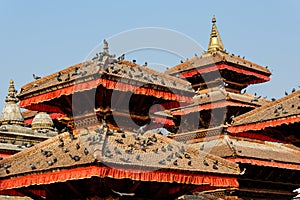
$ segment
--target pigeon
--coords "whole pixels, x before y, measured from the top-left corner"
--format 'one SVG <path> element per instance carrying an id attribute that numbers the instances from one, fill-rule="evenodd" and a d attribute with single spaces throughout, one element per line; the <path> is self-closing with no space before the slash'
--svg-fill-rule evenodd
<path id="1" fill-rule="evenodd" d="M 251 101 L 252 102 L 258 102 L 259 98 L 261 98 L 261 96 L 256 97 L 256 96 L 252 98 Z"/>
<path id="2" fill-rule="evenodd" d="M 179 150 L 183 155 L 185 152 L 184 146 L 180 146 L 182 147 L 179 147 Z"/>
<path id="3" fill-rule="evenodd" d="M 76 155 L 69 154 L 70 158 L 74 160 L 76 162 L 80 160 L 80 157 Z"/>
<path id="4" fill-rule="evenodd" d="M 129 149 L 124 151 L 128 154 L 133 154 L 133 149 Z"/>
<path id="5" fill-rule="evenodd" d="M 53 155 L 51 151 L 47 151 L 46 156 L 47 157 L 49 157 Z"/>
<path id="6" fill-rule="evenodd" d="M 62 149 L 64 153 L 66 153 L 70 151 L 66 148 L 64 148 Z"/>
<path id="7" fill-rule="evenodd" d="M 208 162 L 205 160 L 203 160 L 203 164 L 206 166 L 209 166 Z"/>
<path id="8" fill-rule="evenodd" d="M 60 142 L 58 146 L 58 147 L 62 147 L 60 148 L 64 147 L 64 142 Z"/>
<path id="9" fill-rule="evenodd" d="M 29 166 L 32 170 L 35 170 L 36 169 L 35 164 L 34 166 L 31 162 Z"/>
<path id="10" fill-rule="evenodd" d="M 89 152 L 87 148 L 84 149 L 84 154 L 87 155 L 89 154 Z"/>
<path id="11" fill-rule="evenodd" d="M 59 71 L 56 76 L 57 80 L 57 81 L 61 82 L 62 81 L 61 77 L 61 73 Z"/>
<path id="12" fill-rule="evenodd" d="M 112 130 L 107 130 L 106 135 L 109 136 L 113 135 L 114 133 L 114 131 Z"/>
<path id="13" fill-rule="evenodd" d="M 77 150 L 80 149 L 80 146 L 77 142 L 76 144 L 76 148 Z"/>
<path id="14" fill-rule="evenodd" d="M 106 152 L 105 155 L 105 157 L 112 158 L 113 156 L 113 154 L 109 152 Z"/>
<path id="15" fill-rule="evenodd" d="M 173 150 L 173 146 L 170 144 L 168 144 L 167 147 L 168 151 L 172 151 Z"/>
<path id="16" fill-rule="evenodd" d="M 120 158 L 121 161 L 128 163 L 130 162 L 130 159 L 128 158 Z"/>
<path id="17" fill-rule="evenodd" d="M 158 148 L 155 149 L 151 151 L 155 152 L 153 153 L 158 153 Z"/>
<path id="18" fill-rule="evenodd" d="M 190 159 L 191 158 L 189 154 L 185 153 L 184 157 L 185 155 L 185 158 Z"/>
<path id="19" fill-rule="evenodd" d="M 72 132 L 69 132 L 69 136 L 71 140 L 73 140 L 77 139 Z"/>
<path id="20" fill-rule="evenodd" d="M 204 149 L 204 145 L 203 143 L 200 147 L 200 150 L 203 151 Z"/>
<path id="21" fill-rule="evenodd" d="M 151 139 L 152 142 L 157 142 L 157 139 L 155 135 L 153 135 Z"/>
<path id="22" fill-rule="evenodd" d="M 178 158 L 182 159 L 182 156 L 177 152 L 175 152 L 175 156 Z"/>
<path id="23" fill-rule="evenodd" d="M 124 144 L 123 139 L 117 138 L 119 139 L 115 139 L 116 142 L 120 144 Z"/>
<path id="24" fill-rule="evenodd" d="M 116 147 L 114 149 L 115 153 L 121 155 L 122 154 L 120 150 Z"/>
<path id="25" fill-rule="evenodd" d="M 160 165 L 166 165 L 166 161 L 164 160 L 162 160 L 158 162 Z"/>
<path id="26" fill-rule="evenodd" d="M 79 75 L 79 71 L 78 73 L 79 68 L 77 67 L 75 67 L 74 72 L 73 71 L 72 76 L 74 76 Z"/>
<path id="27" fill-rule="evenodd" d="M 177 166 L 178 165 L 178 161 L 176 159 L 173 163 L 173 165 Z"/>
<path id="28" fill-rule="evenodd" d="M 50 166 L 54 165 L 53 164 L 53 162 L 46 160 L 47 164 Z"/>
<path id="29" fill-rule="evenodd" d="M 60 142 L 63 142 L 63 139 L 59 136 L 58 138 Z"/>
<path id="30" fill-rule="evenodd" d="M 39 151 L 44 155 L 48 154 L 46 153 L 48 152 L 42 149 Z"/>
<path id="31" fill-rule="evenodd" d="M 33 78 L 36 80 L 41 79 L 41 77 L 34 74 L 33 73 Z"/>
<path id="32" fill-rule="evenodd" d="M 218 165 L 217 164 L 213 164 L 213 169 L 217 170 L 218 169 Z"/>
<path id="33" fill-rule="evenodd" d="M 189 167 L 190 166 L 192 165 L 192 161 L 190 159 L 188 162 Z"/>
<path id="34" fill-rule="evenodd" d="M 140 160 L 140 154 L 137 154 L 136 156 L 136 160 Z"/>

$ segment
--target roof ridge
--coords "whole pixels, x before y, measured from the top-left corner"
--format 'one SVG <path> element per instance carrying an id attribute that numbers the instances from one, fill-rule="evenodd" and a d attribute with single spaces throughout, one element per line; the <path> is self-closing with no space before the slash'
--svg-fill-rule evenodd
<path id="1" fill-rule="evenodd" d="M 69 72 L 77 67 L 82 67 L 84 63 L 91 62 L 90 61 L 86 61 L 72 65 L 57 72 L 51 73 L 53 74 L 47 75 L 45 76 L 40 79 L 33 81 L 21 87 L 23 88 L 20 88 L 25 90 L 31 87 L 33 87 L 34 84 L 42 84 L 49 80 L 50 80 L 55 77 L 58 72 L 65 73 Z"/>

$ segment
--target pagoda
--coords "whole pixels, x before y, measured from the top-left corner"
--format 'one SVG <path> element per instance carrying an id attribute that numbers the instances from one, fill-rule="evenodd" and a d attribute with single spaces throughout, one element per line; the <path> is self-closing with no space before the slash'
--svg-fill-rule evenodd
<path id="1" fill-rule="evenodd" d="M 130 196 L 134 199 L 173 199 L 190 192 L 220 189 L 234 189 L 238 187 L 237 176 L 241 175 L 239 167 L 235 163 L 190 147 L 170 139 L 163 135 L 165 131 L 171 130 L 175 123 L 166 116 L 155 117 L 154 113 L 180 106 L 185 106 L 192 103 L 194 93 L 189 82 L 151 69 L 126 60 L 123 55 L 118 58 L 109 53 L 108 44 L 104 39 L 103 51 L 99 53 L 91 60 L 69 67 L 51 75 L 36 80 L 22 87 L 18 97 L 21 101 L 19 106 L 32 111 L 63 114 L 56 120 L 64 126 L 59 128 L 60 134 L 36 145 L 1 161 L 0 165 L 5 167 L 0 168 L 0 186 L 2 194 L 23 195 L 38 199 L 44 198 L 51 199 L 121 199 Z M 32 119 L 32 128 L 37 127 Z"/>
<path id="2" fill-rule="evenodd" d="M 175 124 L 181 125 L 183 119 L 194 123 L 192 130 L 190 123 L 180 128 L 177 134 L 168 134 L 170 138 L 186 143 L 190 146 L 238 163 L 244 175 L 238 177 L 239 188 L 231 194 L 243 199 L 290 199 L 294 196 L 293 191 L 299 186 L 300 148 L 294 145 L 299 145 L 299 137 L 296 133 L 299 127 L 299 90 L 277 101 L 271 102 L 259 96 L 241 92 L 247 85 L 268 81 L 271 74 L 268 69 L 255 64 L 237 56 L 231 55 L 225 51 L 213 17 L 213 22 L 208 51 L 200 57 L 196 57 L 167 71 L 168 74 L 184 78 L 190 82 L 195 90 L 194 103 L 187 106 L 169 110 L 168 114 L 174 117 Z M 197 117 L 197 120 L 190 120 Z"/>
<path id="3" fill-rule="evenodd" d="M 294 190 L 300 187 L 300 156 L 300 137 L 298 133 L 300 130 L 300 91 L 296 91 L 288 95 L 271 103 L 239 116 L 233 119 L 233 123 L 226 129 L 232 138 L 232 144 L 235 148 L 233 152 L 235 156 L 230 156 L 230 160 L 234 161 L 249 170 L 239 181 L 240 185 L 238 194 L 244 198 L 285 199 L 291 199 L 295 195 Z M 214 154 L 221 156 L 220 152 Z"/>
<path id="4" fill-rule="evenodd" d="M 208 48 L 209 49 L 200 56 L 197 56 L 167 70 L 165 73 L 177 77 L 179 77 L 191 83 L 196 95 L 193 98 L 195 103 L 183 107 L 171 109 L 169 113 L 175 118 L 175 124 L 181 128 L 180 132 L 185 132 L 194 130 L 210 128 L 219 126 L 229 121 L 232 116 L 237 116 L 269 102 L 268 100 L 259 96 L 249 94 L 242 90 L 251 84 L 263 83 L 270 80 L 271 72 L 266 68 L 235 55 L 226 52 L 216 25 L 216 20 L 213 16 L 212 21 L 212 26 Z M 187 126 L 181 126 L 187 123 L 185 121 L 189 122 Z M 197 118 L 200 120 L 189 120 Z M 192 121 L 194 124 L 189 123 Z"/>
<path id="5" fill-rule="evenodd" d="M 151 118 L 151 114 L 158 111 L 192 103 L 193 92 L 189 89 L 191 87 L 189 83 L 183 80 L 164 74 L 143 66 L 139 65 L 134 62 L 126 61 L 123 55 L 116 59 L 114 55 L 109 54 L 108 44 L 104 39 L 104 46 L 103 51 L 98 54 L 91 60 L 72 66 L 53 74 L 34 81 L 22 87 L 18 97 L 21 100 L 20 107 L 30 110 L 61 114 L 59 121 L 70 129 L 99 124 L 103 118 L 111 126 L 133 130 L 147 124 L 151 124 L 150 128 L 154 128 L 159 125 L 160 121 L 168 121 L 169 126 L 173 125 L 173 121 L 169 120 L 164 117 L 156 118 L 156 122 Z"/>
<path id="6" fill-rule="evenodd" d="M 28 109 L 26 118 L 31 130 L 36 134 L 54 125 L 50 118 L 54 118 L 60 134 L 0 161 L 0 194 L 28 196 L 35 199 L 206 199 L 289 199 L 295 196 L 292 191 L 300 187 L 299 179 L 300 161 L 299 136 L 297 132 L 299 128 L 300 92 L 296 91 L 281 99 L 271 102 L 263 97 L 246 93 L 245 89 L 250 85 L 269 81 L 271 73 L 268 69 L 237 56 L 226 52 L 216 25 L 214 17 L 207 51 L 162 73 L 137 64 L 136 61 L 127 61 L 124 54 L 117 58 L 109 52 L 108 43 L 104 39 L 103 50 L 92 59 L 72 66 L 45 77 L 36 80 L 23 86 L 18 96 L 22 108 Z M 38 112 L 39 117 L 33 118 L 33 112 Z M 24 118 L 16 123 L 24 123 Z"/>

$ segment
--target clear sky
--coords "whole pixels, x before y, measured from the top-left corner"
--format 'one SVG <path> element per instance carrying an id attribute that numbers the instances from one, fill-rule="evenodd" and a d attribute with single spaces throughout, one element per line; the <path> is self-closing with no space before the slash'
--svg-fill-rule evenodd
<path id="1" fill-rule="evenodd" d="M 246 90 L 253 93 L 257 91 L 259 95 L 278 98 L 284 96 L 285 91 L 291 91 L 294 86 L 298 90 L 299 81 L 300 13 L 300 1 L 237 1 L 217 1 L 181 1 L 160 1 L 156 0 L 146 1 L 137 0 L 125 1 L 63 1 L 59 0 L 45 1 L 5 1 L 1 0 L 0 5 L 0 66 L 1 70 L 0 79 L 0 106 L 3 107 L 3 102 L 6 94 L 10 79 L 14 80 L 18 91 L 23 84 L 33 81 L 32 74 L 34 73 L 41 76 L 45 76 L 82 61 L 89 55 L 90 51 L 105 39 L 121 32 L 136 28 L 149 27 L 159 27 L 176 30 L 192 38 L 205 48 L 207 47 L 211 25 L 211 18 L 214 14 L 217 19 L 217 25 L 226 50 L 237 55 L 245 56 L 249 60 L 270 68 L 273 74 L 269 83 L 259 85 Z M 169 63 L 177 64 L 181 61 L 173 58 Z"/>

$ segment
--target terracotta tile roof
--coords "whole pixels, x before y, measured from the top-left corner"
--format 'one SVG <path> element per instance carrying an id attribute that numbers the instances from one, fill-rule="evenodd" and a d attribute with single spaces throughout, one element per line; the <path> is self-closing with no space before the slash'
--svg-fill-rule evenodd
<path id="1" fill-rule="evenodd" d="M 251 139 L 239 138 L 235 138 L 226 136 L 216 139 L 203 141 L 198 143 L 190 144 L 196 148 L 203 148 L 203 151 L 225 158 L 241 158 L 256 159 L 268 161 L 273 162 L 273 161 L 277 162 L 297 165 L 300 170 L 300 149 L 292 145 L 287 145 L 279 143 L 266 141 L 264 142 L 256 140 Z"/>
<path id="2" fill-rule="evenodd" d="M 200 66 L 214 65 L 217 63 L 222 62 L 226 62 L 239 65 L 240 66 L 251 71 L 255 71 L 260 72 L 267 75 L 271 75 L 271 73 L 267 68 L 254 63 L 244 59 L 237 56 L 231 55 L 227 53 L 221 51 L 217 51 L 215 55 L 209 54 L 204 55 L 206 56 L 199 56 L 201 57 L 196 56 L 191 59 L 171 68 L 165 71 L 166 74 L 175 74 L 179 72 L 182 72 L 190 70 L 196 68 Z"/>
<path id="3" fill-rule="evenodd" d="M 270 102 L 269 100 L 263 98 L 259 98 L 251 94 L 245 93 L 246 94 L 241 94 L 225 91 L 227 90 L 222 89 L 218 89 L 207 93 L 201 93 L 194 96 L 195 105 L 197 103 L 201 105 L 202 104 L 225 100 L 228 101 L 234 101 L 243 103 L 251 105 L 258 106 L 264 105 Z"/>
<path id="4" fill-rule="evenodd" d="M 250 124 L 258 124 L 264 122 L 279 120 L 282 120 L 282 124 L 287 122 L 287 119 L 292 118 L 290 119 L 295 119 L 299 118 L 300 112 L 300 90 L 299 90 L 295 92 L 282 98 L 258 108 L 255 109 L 249 112 L 239 116 L 233 119 L 234 122 L 232 127 L 229 128 L 229 131 L 233 130 L 236 126 L 238 126 Z"/>
<path id="5" fill-rule="evenodd" d="M 253 95 L 247 93 L 243 94 L 233 93 L 234 92 L 229 92 L 223 89 L 217 89 L 219 90 L 215 90 L 205 93 L 201 93 L 197 94 L 193 97 L 194 101 L 194 103 L 189 105 L 169 110 L 167 112 L 171 114 L 176 115 L 179 113 L 184 113 L 186 114 L 192 112 L 197 112 L 200 110 L 204 110 L 211 109 L 220 106 L 225 106 L 223 107 L 230 106 L 231 106 L 253 107 L 253 108 L 268 104 L 270 101 L 266 99 L 257 97 Z M 214 103 L 224 103 L 222 104 L 218 104 L 214 107 Z"/>
<path id="6" fill-rule="evenodd" d="M 122 82 L 123 83 L 137 84 L 138 86 L 149 85 L 155 85 L 151 87 L 159 87 L 184 91 L 189 93 L 192 92 L 192 88 L 190 87 L 190 83 L 184 80 L 164 74 L 143 66 L 124 60 L 114 63 L 113 69 L 110 65 L 105 69 L 102 64 L 92 61 L 88 61 L 74 65 L 58 72 L 34 81 L 23 86 L 18 96 L 21 100 L 29 96 L 34 96 L 66 87 L 78 84 L 84 82 L 97 79 L 102 77 Z M 57 80 L 57 74 L 60 73 L 61 82 Z M 77 75 L 74 75 L 75 71 L 77 72 Z"/>
<path id="7" fill-rule="evenodd" d="M 239 174 L 239 167 L 234 163 L 213 155 L 204 153 L 199 150 L 190 147 L 170 139 L 164 136 L 148 132 L 143 135 L 137 135 L 134 133 L 121 133 L 113 132 L 109 137 L 103 134 L 99 134 L 92 130 L 83 130 L 79 135 L 75 135 L 75 139 L 71 139 L 70 134 L 65 133 L 40 143 L 32 148 L 26 149 L 19 153 L 0 161 L 0 177 L 10 177 L 24 174 L 39 173 L 54 171 L 65 168 L 89 165 L 95 165 L 95 163 L 103 164 L 110 167 L 118 166 L 122 168 L 137 168 L 141 170 L 158 169 L 164 169 L 168 170 L 212 173 L 225 174 Z M 218 162 L 218 169 L 213 168 L 213 162 Z M 203 160 L 206 160 L 209 166 L 203 164 Z M 142 145 L 145 141 L 148 145 Z M 5 172 L 8 168 L 9 173 Z M 3 166 L 11 166 L 6 168 Z M 76 155 L 78 160 L 76 161 Z"/>

